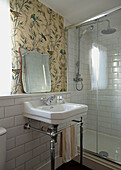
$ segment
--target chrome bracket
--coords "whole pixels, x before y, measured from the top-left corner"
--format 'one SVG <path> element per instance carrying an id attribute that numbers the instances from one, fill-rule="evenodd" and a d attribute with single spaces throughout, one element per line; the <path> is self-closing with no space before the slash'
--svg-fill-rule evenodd
<path id="1" fill-rule="evenodd" d="M 82 116 L 80 121 L 77 120 L 73 120 L 73 122 L 76 122 L 80 127 L 80 165 L 84 164 L 83 163 L 83 125 Z"/>

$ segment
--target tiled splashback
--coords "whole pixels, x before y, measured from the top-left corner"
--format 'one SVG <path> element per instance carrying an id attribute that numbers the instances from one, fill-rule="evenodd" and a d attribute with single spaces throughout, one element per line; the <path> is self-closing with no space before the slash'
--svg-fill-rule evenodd
<path id="1" fill-rule="evenodd" d="M 3 127 L 7 129 L 7 165 L 6 170 L 32 170 L 38 167 L 40 167 L 47 163 L 50 159 L 50 142 L 49 144 L 50 138 L 47 136 L 42 134 L 35 131 L 29 130 L 24 130 L 23 126 L 27 121 L 27 119 L 23 117 L 22 113 L 23 111 L 23 103 L 24 101 L 33 100 L 40 100 L 41 97 L 49 96 L 55 94 L 56 96 L 59 95 L 63 96 L 64 99 L 68 102 L 70 102 L 70 93 L 48 93 L 50 94 L 44 93 L 45 94 L 40 93 L 42 94 L 35 94 L 37 95 L 32 94 L 28 95 L 26 94 L 22 95 L 18 95 L 7 97 L 0 97 L 0 127 Z M 58 145 L 56 145 L 56 154 L 58 154 Z M 37 126 L 40 122 L 36 122 Z"/>

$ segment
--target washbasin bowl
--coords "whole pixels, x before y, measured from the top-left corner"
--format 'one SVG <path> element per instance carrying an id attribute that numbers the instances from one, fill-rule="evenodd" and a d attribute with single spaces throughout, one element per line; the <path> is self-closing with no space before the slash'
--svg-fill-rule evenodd
<path id="1" fill-rule="evenodd" d="M 70 121 L 74 119 L 79 118 L 82 116 L 87 114 L 88 106 L 80 104 L 70 103 L 59 104 L 55 104 L 47 106 L 45 105 L 41 105 L 41 103 L 38 99 L 38 101 L 34 101 L 24 102 L 24 108 L 23 115 L 28 118 L 30 118 L 36 120 L 42 121 L 51 124 L 59 124 L 64 123 L 68 121 Z"/>

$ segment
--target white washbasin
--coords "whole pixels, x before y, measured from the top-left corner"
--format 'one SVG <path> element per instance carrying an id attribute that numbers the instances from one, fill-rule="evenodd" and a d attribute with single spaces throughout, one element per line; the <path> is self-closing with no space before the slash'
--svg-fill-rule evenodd
<path id="1" fill-rule="evenodd" d="M 87 114 L 88 106 L 80 104 L 70 103 L 60 104 L 56 104 L 48 106 L 44 105 L 41 105 L 41 102 L 38 100 L 34 101 L 24 102 L 24 113 L 23 111 L 24 116 L 29 118 L 41 121 L 52 124 L 59 124 L 64 123 L 71 120 L 78 118 L 79 118 L 84 115 Z"/>

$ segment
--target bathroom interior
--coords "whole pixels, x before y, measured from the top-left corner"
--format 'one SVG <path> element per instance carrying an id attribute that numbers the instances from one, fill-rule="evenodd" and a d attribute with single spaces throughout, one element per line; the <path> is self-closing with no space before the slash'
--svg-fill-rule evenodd
<path id="1" fill-rule="evenodd" d="M 2 18 L 2 24 L 0 34 L 1 38 L 0 45 L 1 53 L 4 58 L 0 64 L 0 74 L 1 78 L 0 93 L 0 146 L 0 157 L 2 158 L 0 162 L 0 170 L 41 170 L 52 169 L 50 158 L 51 158 L 50 149 L 50 137 L 31 128 L 25 129 L 24 126 L 28 121 L 36 128 L 47 125 L 40 121 L 22 113 L 27 102 L 28 103 L 35 105 L 36 101 L 41 101 L 41 105 L 51 105 L 55 102 L 67 103 L 80 104 L 88 107 L 87 113 L 79 117 L 78 120 L 82 117 L 83 123 L 83 164 L 88 167 L 94 170 L 121 170 L 121 78 L 121 4 L 120 0 L 106 0 L 89 7 L 89 1 L 85 2 L 76 0 L 76 1 L 59 2 L 54 0 L 20 0 L 0 1 L 1 16 L 6 9 L 6 16 Z M 58 135 L 55 147 L 55 164 L 56 168 L 62 165 L 62 160 L 59 156 L 59 144 L 60 135 Z M 39 63 L 37 65 L 32 57 L 33 54 L 37 56 L 38 52 L 44 59 L 40 61 L 43 62 L 42 70 L 43 74 L 43 80 L 37 67 Z M 78 148 L 81 148 L 80 143 L 80 129 L 77 128 Z M 64 122 L 59 128 L 70 126 L 70 122 Z M 76 157 L 75 161 L 79 161 L 79 157 Z M 31 64 L 26 69 L 27 64 Z M 43 99 L 49 99 L 47 102 Z M 78 12 L 82 10 L 82 14 Z M 27 69 L 28 73 L 24 73 Z M 26 55 L 26 61 L 24 58 Z M 97 2 L 94 0 L 93 3 Z M 72 12 L 72 10 L 77 12 Z"/>

